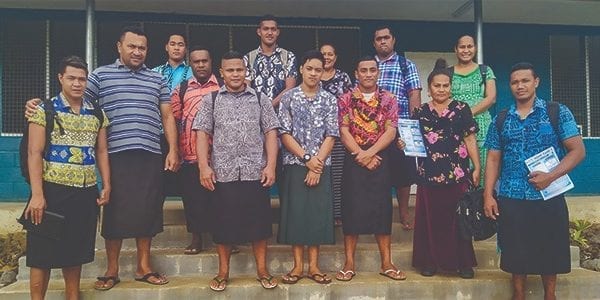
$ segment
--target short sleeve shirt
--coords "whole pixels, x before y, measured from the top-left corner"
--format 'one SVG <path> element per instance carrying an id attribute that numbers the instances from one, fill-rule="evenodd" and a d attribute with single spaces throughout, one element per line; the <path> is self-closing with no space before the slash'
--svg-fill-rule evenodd
<path id="1" fill-rule="evenodd" d="M 352 88 L 352 83 L 350 78 L 348 74 L 338 69 L 335 69 L 334 76 L 328 80 L 322 80 L 321 82 L 323 89 L 334 95 L 336 98 L 347 92 Z"/>
<path id="2" fill-rule="evenodd" d="M 253 88 L 262 93 L 272 99 L 278 96 L 285 88 L 285 82 L 286 78 L 296 78 L 298 74 L 295 54 L 290 51 L 277 47 L 272 55 L 268 56 L 263 53 L 260 47 L 253 51 L 258 51 L 256 58 L 251 66 L 249 61 L 250 53 L 244 55 L 244 60 L 247 70 L 246 79 L 250 81 Z M 286 55 L 285 60 L 282 56 Z"/>
<path id="3" fill-rule="evenodd" d="M 93 112 L 94 106 L 85 99 L 78 115 L 73 113 L 69 103 L 59 94 L 51 100 L 56 114 L 50 140 L 50 146 L 44 157 L 42 177 L 44 181 L 74 187 L 86 187 L 95 186 L 97 179 L 95 169 L 95 148 L 98 132 L 100 128 L 100 122 Z M 46 128 L 46 122 L 44 108 L 42 103 L 28 121 Z M 102 128 L 106 128 L 109 124 L 108 118 L 103 114 Z M 59 123 L 64 130 L 64 134 L 60 134 Z"/>
<path id="4" fill-rule="evenodd" d="M 193 74 L 191 67 L 187 65 L 185 61 L 175 67 L 173 67 L 167 62 L 152 69 L 152 70 L 157 72 L 161 74 L 166 81 L 170 91 L 172 93 L 178 85 L 182 82 L 191 78 Z"/>
<path id="5" fill-rule="evenodd" d="M 490 124 L 485 146 L 490 150 L 502 151 L 502 161 L 499 176 L 498 195 L 521 200 L 543 200 L 541 193 L 527 181 L 529 172 L 524 162 L 528 158 L 552 146 L 561 160 L 565 153 L 562 146 L 562 141 L 580 134 L 572 112 L 566 106 L 559 104 L 559 132 L 555 132 L 549 118 L 544 100 L 536 98 L 531 112 L 525 119 L 521 119 L 514 104 L 509 109 L 506 118 L 500 133 L 496 127 L 496 117 Z"/>
<path id="6" fill-rule="evenodd" d="M 260 180 L 262 171 L 266 165 L 266 153 L 264 149 L 264 136 L 267 131 L 279 129 L 279 122 L 268 97 L 262 94 L 259 101 L 256 90 L 248 87 L 242 92 L 234 93 L 227 91 L 226 87 L 221 87 L 213 104 L 211 94 L 206 94 L 201 102 L 200 107 L 192 128 L 212 135 L 213 141 L 211 156 L 211 165 L 215 173 L 217 182 L 250 181 Z"/>
<path id="7" fill-rule="evenodd" d="M 418 72 L 416 65 L 411 61 L 395 53 L 387 59 L 381 61 L 376 55 L 375 57 L 378 63 L 380 73 L 378 83 L 379 87 L 394 94 L 398 102 L 399 110 L 399 117 L 407 120 L 410 116 L 409 99 L 408 93 L 412 90 L 422 89 Z M 403 72 L 402 62 L 405 61 L 405 72 Z"/>
<path id="8" fill-rule="evenodd" d="M 323 142 L 326 137 L 339 137 L 339 132 L 337 118 L 338 111 L 336 98 L 331 94 L 323 89 L 319 89 L 315 97 L 309 99 L 299 86 L 284 93 L 278 114 L 281 125 L 279 130 L 280 134 L 290 134 L 309 155 L 313 156 L 317 155 Z M 300 159 L 283 147 L 283 164 L 288 165 L 296 164 L 304 166 Z M 325 165 L 331 165 L 331 160 L 329 156 L 325 161 Z"/>
<path id="9" fill-rule="evenodd" d="M 431 102 L 423 104 L 412 117 L 419 120 L 427 153 L 427 157 L 419 159 L 417 173 L 422 181 L 428 185 L 444 185 L 460 183 L 470 179 L 469 174 L 469 157 L 466 145 L 464 141 L 464 137 L 477 132 L 478 128 L 476 123 L 472 115 L 470 108 L 466 103 L 458 101 L 451 101 L 446 109 L 440 115 L 433 107 Z"/>

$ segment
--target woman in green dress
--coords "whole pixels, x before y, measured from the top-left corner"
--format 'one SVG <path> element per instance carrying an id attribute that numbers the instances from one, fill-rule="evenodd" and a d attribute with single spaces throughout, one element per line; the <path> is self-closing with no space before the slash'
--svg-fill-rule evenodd
<path id="1" fill-rule="evenodd" d="M 495 76 L 491 68 L 485 65 L 478 65 L 475 61 L 477 47 L 472 36 L 464 35 L 458 39 L 454 49 L 457 57 L 457 64 L 452 67 L 453 71 L 451 97 L 454 100 L 462 101 L 468 104 L 477 123 L 479 130 L 476 137 L 480 155 L 481 170 L 485 170 L 485 166 L 487 149 L 484 146 L 485 139 L 487 134 L 488 128 L 492 118 L 488 110 L 496 102 L 496 89 Z M 483 186 L 483 173 L 480 182 Z"/>

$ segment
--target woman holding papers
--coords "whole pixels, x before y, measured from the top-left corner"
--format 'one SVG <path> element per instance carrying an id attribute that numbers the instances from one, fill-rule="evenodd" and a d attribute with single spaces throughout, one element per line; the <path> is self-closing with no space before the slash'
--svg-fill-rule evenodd
<path id="1" fill-rule="evenodd" d="M 457 203 L 472 182 L 479 183 L 480 171 L 480 164 L 476 138 L 478 128 L 468 104 L 450 99 L 451 78 L 444 60 L 439 58 L 435 68 L 428 77 L 428 85 L 432 101 L 424 104 L 413 113 L 413 118 L 419 120 L 421 131 L 428 156 L 419 160 L 417 171 L 418 182 L 413 250 L 413 266 L 421 271 L 422 276 L 433 276 L 439 269 L 456 272 L 463 278 L 473 278 L 474 274 L 472 267 L 477 265 L 471 241 L 463 240 L 459 238 L 455 212 Z M 474 168 L 469 170 L 469 157 Z M 404 147 L 404 142 L 400 140 L 400 146 Z"/>

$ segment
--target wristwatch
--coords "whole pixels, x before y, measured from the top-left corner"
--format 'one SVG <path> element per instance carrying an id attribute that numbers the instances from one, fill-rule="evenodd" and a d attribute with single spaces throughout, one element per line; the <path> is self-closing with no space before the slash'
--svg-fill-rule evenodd
<path id="1" fill-rule="evenodd" d="M 310 161 L 311 157 L 312 157 L 309 153 L 305 153 L 301 159 L 302 163 L 308 163 L 306 162 Z"/>

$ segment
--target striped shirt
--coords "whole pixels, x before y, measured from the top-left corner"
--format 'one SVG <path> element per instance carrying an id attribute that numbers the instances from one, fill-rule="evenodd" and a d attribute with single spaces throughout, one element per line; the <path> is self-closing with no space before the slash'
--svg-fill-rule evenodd
<path id="1" fill-rule="evenodd" d="M 138 70 L 132 70 L 117 59 L 115 63 L 97 68 L 89 75 L 86 93 L 86 98 L 92 101 L 98 101 L 111 123 L 107 133 L 109 154 L 127 150 L 140 149 L 161 155 L 160 140 L 160 133 L 162 126 L 162 122 L 159 104 L 170 104 L 170 93 L 165 79 L 158 73 L 149 69 L 144 65 Z"/>
<path id="2" fill-rule="evenodd" d="M 390 92 L 395 95 L 398 102 L 399 116 L 402 119 L 408 119 L 410 116 L 409 99 L 408 95 L 411 90 L 418 89 L 422 89 L 418 72 L 416 65 L 411 61 L 405 58 L 401 58 L 396 52 L 392 56 L 384 60 L 380 60 L 379 57 L 375 56 L 378 63 L 380 73 L 379 78 L 377 83 L 379 87 Z M 405 64 L 406 74 L 403 74 L 402 60 L 405 60 Z"/>

